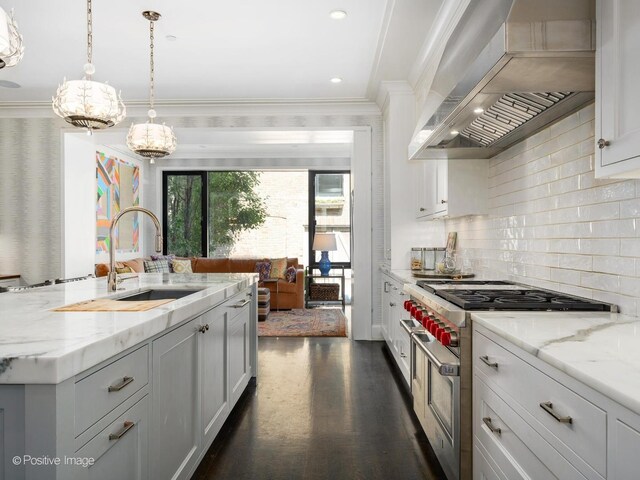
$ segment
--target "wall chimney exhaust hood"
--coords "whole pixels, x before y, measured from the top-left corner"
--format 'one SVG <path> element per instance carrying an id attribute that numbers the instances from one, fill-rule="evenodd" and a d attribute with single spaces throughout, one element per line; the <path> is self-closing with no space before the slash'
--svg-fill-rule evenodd
<path id="1" fill-rule="evenodd" d="M 594 99 L 595 81 L 595 6 L 592 0 L 477 0 L 471 2 L 447 43 L 427 100 L 427 111 L 431 107 L 432 115 L 416 134 L 409 148 L 410 159 L 467 158 L 489 158 L 519 141 L 573 112 Z"/>

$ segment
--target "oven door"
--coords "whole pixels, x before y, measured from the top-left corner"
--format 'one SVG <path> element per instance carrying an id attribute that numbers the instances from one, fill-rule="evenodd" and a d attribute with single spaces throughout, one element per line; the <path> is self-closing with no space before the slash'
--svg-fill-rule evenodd
<path id="1" fill-rule="evenodd" d="M 413 363 L 412 374 L 412 392 L 414 399 L 414 409 L 429 440 L 449 480 L 458 480 L 460 473 L 460 363 L 458 358 L 450 351 L 429 334 L 423 333 L 413 333 L 412 338 L 412 359 Z"/>

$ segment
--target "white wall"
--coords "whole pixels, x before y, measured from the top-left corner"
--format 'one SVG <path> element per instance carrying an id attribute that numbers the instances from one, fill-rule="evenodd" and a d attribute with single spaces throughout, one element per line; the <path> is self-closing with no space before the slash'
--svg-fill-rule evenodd
<path id="1" fill-rule="evenodd" d="M 61 129 L 65 124 L 63 120 L 48 118 L 0 118 L 0 274 L 21 274 L 24 282 L 33 283 L 59 277 L 62 273 L 62 194 Z"/>
<path id="2" fill-rule="evenodd" d="M 599 180 L 594 178 L 594 109 L 591 105 L 491 159 L 488 173 L 489 187 L 490 215 L 450 220 L 446 222 L 446 231 L 458 231 L 458 247 L 472 258 L 476 272 L 484 277 L 503 278 L 617 304 L 623 313 L 640 315 L 640 180 Z M 421 225 L 427 231 L 435 227 L 432 221 Z"/>

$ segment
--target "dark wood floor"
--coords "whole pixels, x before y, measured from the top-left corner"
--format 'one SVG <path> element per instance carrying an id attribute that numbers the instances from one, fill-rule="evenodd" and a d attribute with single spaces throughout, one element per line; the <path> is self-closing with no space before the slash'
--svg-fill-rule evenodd
<path id="1" fill-rule="evenodd" d="M 381 342 L 355 342 L 345 338 L 259 338 L 259 372 L 257 385 L 250 385 L 237 405 L 194 475 L 195 480 L 294 479 L 361 479 L 366 480 L 439 479 L 444 477 L 416 417 L 412 414 L 409 396 L 401 390 L 400 380 Z"/>

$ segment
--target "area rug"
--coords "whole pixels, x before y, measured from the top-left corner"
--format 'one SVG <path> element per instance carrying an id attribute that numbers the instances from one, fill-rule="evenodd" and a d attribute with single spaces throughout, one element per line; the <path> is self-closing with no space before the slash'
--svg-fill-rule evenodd
<path id="1" fill-rule="evenodd" d="M 340 309 L 295 309 L 284 311 L 271 311 L 266 321 L 258 322 L 258 335 L 266 337 L 284 336 L 299 337 L 309 337 L 313 336 L 330 337 L 346 337 L 346 318 Z"/>

